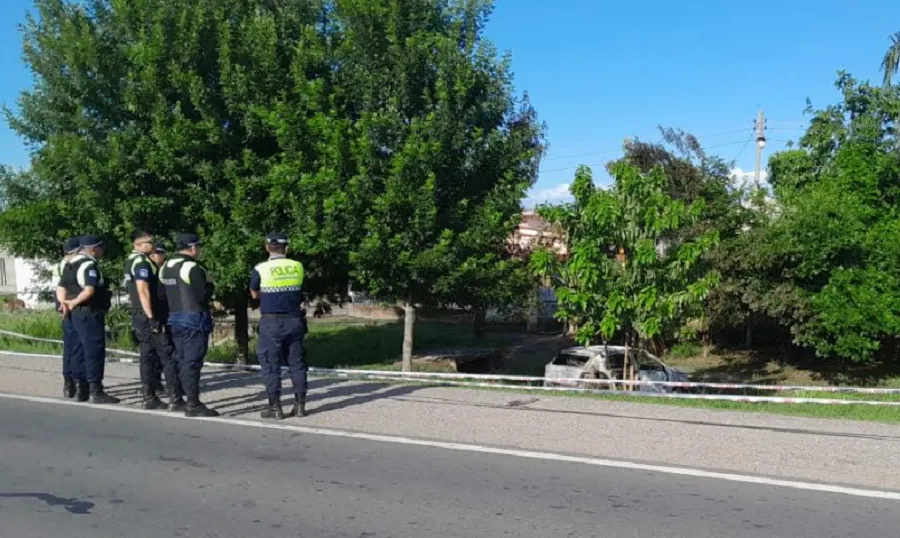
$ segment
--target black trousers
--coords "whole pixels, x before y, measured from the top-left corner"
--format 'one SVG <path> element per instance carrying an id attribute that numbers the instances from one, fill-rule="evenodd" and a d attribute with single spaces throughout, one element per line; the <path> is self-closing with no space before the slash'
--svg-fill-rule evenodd
<path id="1" fill-rule="evenodd" d="M 140 374 L 142 385 L 153 385 L 158 378 L 158 373 L 161 369 L 165 378 L 167 390 L 178 398 L 183 397 L 184 393 L 182 385 L 178 366 L 175 360 L 172 336 L 167 326 L 163 325 L 163 332 L 153 333 L 149 318 L 144 314 L 133 314 L 132 319 L 134 332 L 139 344 L 140 358 Z"/>
<path id="2" fill-rule="evenodd" d="M 273 399 L 280 398 L 282 390 L 281 364 L 286 361 L 289 367 L 294 393 L 298 398 L 305 398 L 308 389 L 307 374 L 308 368 L 305 361 L 304 336 L 306 332 L 304 319 L 298 318 L 264 318 L 260 320 L 259 329 L 259 336 L 257 342 L 257 355 L 265 385 L 268 398 Z"/>

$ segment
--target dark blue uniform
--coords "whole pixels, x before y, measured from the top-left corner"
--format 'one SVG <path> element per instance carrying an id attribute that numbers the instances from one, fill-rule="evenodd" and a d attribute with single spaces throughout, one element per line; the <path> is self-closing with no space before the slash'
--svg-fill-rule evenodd
<path id="1" fill-rule="evenodd" d="M 71 358 L 71 350 L 75 344 L 73 339 L 74 329 L 71 324 L 70 316 L 63 316 L 62 321 L 63 347 L 62 370 L 64 380 L 63 391 L 64 398 L 74 398 L 76 394 L 77 380 L 86 378 L 86 372 L 75 370 Z M 77 253 L 80 247 L 80 241 L 78 237 L 68 239 L 63 245 L 64 258 L 53 270 L 55 283 L 58 288 L 63 273 L 68 263 L 77 260 Z M 61 310 L 61 305 L 54 293 L 54 301 L 57 312 Z"/>
<path id="2" fill-rule="evenodd" d="M 212 288 L 207 281 L 207 272 L 196 260 L 194 256 L 183 253 L 190 251 L 196 252 L 201 244 L 198 237 L 193 234 L 183 234 L 178 238 L 176 248 L 181 252 L 165 262 L 159 273 L 160 283 L 164 285 L 169 308 L 168 325 L 172 333 L 175 359 L 179 367 L 179 373 L 187 402 L 185 412 L 186 416 L 202 416 L 211 417 L 220 415 L 201 403 L 199 397 L 199 382 L 203 362 L 208 350 L 208 340 L 213 328 L 210 307 Z"/>
<path id="3" fill-rule="evenodd" d="M 86 287 L 94 287 L 94 294 L 90 299 L 74 308 L 69 315 L 70 325 L 68 330 L 71 346 L 69 358 L 71 369 L 77 377 L 77 397 L 79 401 L 87 401 L 89 397 L 95 403 L 119 403 L 118 399 L 109 396 L 104 392 L 103 385 L 105 366 L 105 314 L 109 310 L 111 296 L 96 259 L 88 255 L 84 255 L 66 265 L 60 280 L 60 285 L 66 290 L 66 301 L 74 300 Z M 87 237 L 82 240 L 82 246 L 93 247 L 101 244 L 97 238 Z"/>
<path id="4" fill-rule="evenodd" d="M 160 292 L 157 268 L 147 256 L 139 252 L 133 252 L 125 262 L 125 279 L 131 305 L 132 325 L 140 348 L 140 373 L 144 399 L 143 406 L 147 409 L 159 409 L 163 407 L 156 393 L 156 388 L 160 368 L 165 375 L 170 411 L 181 411 L 185 410 L 184 394 L 174 356 L 174 346 L 170 331 L 166 330 L 165 324 L 167 320 L 168 312 L 164 294 Z M 153 318 L 148 317 L 143 308 L 137 288 L 137 282 L 146 282 L 150 293 Z"/>
<path id="5" fill-rule="evenodd" d="M 272 255 L 269 260 L 256 266 L 251 273 L 250 290 L 259 294 L 261 318 L 257 343 L 257 354 L 263 377 L 270 408 L 262 414 L 264 418 L 282 418 L 280 400 L 282 388 L 281 365 L 286 360 L 289 367 L 296 403 L 291 415 L 304 415 L 308 387 L 307 374 L 308 368 L 305 361 L 304 337 L 307 331 L 302 302 L 302 286 L 304 278 L 304 269 L 300 262 L 288 259 L 283 255 Z M 286 239 L 279 235 L 269 236 L 268 243 L 287 243 Z"/>

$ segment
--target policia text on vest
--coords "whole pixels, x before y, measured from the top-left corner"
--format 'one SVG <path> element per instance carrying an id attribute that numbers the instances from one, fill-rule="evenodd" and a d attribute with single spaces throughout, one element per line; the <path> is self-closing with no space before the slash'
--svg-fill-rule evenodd
<path id="1" fill-rule="evenodd" d="M 283 234 L 270 234 L 266 239 L 266 249 L 270 256 L 269 260 L 256 266 L 250 275 L 250 290 L 254 299 L 258 299 L 261 316 L 257 346 L 257 354 L 267 392 L 268 408 L 261 413 L 262 418 L 281 419 L 285 417 L 281 404 L 282 380 L 280 366 L 285 360 L 288 364 L 296 402 L 289 416 L 306 416 L 305 406 L 308 387 L 307 380 L 307 368 L 303 343 L 306 332 L 306 325 L 303 308 L 302 289 L 304 278 L 304 269 L 302 263 L 286 258 L 288 240 Z"/>

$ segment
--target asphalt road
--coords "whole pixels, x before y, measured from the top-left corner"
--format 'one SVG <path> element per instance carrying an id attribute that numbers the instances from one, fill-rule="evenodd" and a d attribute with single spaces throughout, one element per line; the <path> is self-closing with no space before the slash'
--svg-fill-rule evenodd
<path id="1" fill-rule="evenodd" d="M 140 537 L 395 537 L 694 537 L 897 537 L 900 514 L 899 502 L 750 484 L 396 444 L 117 412 L 91 406 L 79 407 L 0 399 L 0 536 L 20 538 Z"/>

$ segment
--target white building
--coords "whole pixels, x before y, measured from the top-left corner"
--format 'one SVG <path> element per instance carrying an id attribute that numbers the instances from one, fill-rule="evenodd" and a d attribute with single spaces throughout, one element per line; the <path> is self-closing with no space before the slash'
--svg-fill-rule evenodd
<path id="1" fill-rule="evenodd" d="M 17 285 L 15 259 L 10 255 L 4 252 L 0 251 L 0 296 L 6 297 L 8 296 L 17 295 Z"/>
<path id="2" fill-rule="evenodd" d="M 51 265 L 45 262 L 15 258 L 15 270 L 17 275 L 16 296 L 25 304 L 26 308 L 51 308 L 55 305 L 52 300 L 41 300 L 41 292 L 46 292 L 45 296 L 54 292 L 55 288 L 51 275 Z"/>
<path id="3" fill-rule="evenodd" d="M 48 274 L 49 264 L 43 262 L 27 260 L 15 257 L 5 252 L 0 252 L 0 297 L 13 297 L 23 302 L 27 308 L 48 308 L 53 306 L 52 302 L 40 300 L 41 291 L 53 291 L 53 286 L 49 276 L 42 278 L 43 272 Z"/>

